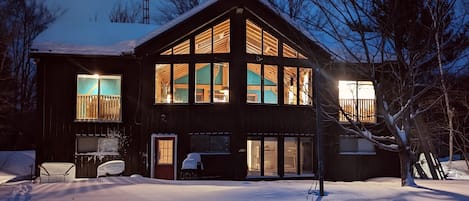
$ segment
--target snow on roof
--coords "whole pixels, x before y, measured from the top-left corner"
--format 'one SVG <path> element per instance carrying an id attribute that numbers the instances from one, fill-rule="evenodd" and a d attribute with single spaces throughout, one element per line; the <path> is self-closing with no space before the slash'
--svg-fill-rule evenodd
<path id="1" fill-rule="evenodd" d="M 80 24 L 72 23 L 54 23 L 36 38 L 31 48 L 31 52 L 38 53 L 65 54 L 90 55 L 119 55 L 132 53 L 137 44 L 137 40 L 157 28 L 158 25 L 121 23 L 101 22 L 81 22 Z"/>
<path id="2" fill-rule="evenodd" d="M 209 0 L 204 3 L 192 9 L 160 27 L 156 25 L 119 23 L 102 23 L 90 22 L 77 24 L 75 23 L 55 23 L 36 38 L 31 48 L 32 52 L 39 53 L 64 54 L 91 55 L 116 55 L 131 54 L 134 52 L 134 48 L 143 44 L 203 10 L 220 0 Z M 338 55 L 335 54 L 306 30 L 300 26 L 284 13 L 279 12 L 274 8 L 265 0 L 258 0 L 263 4 L 283 18 L 286 22 L 290 24 L 323 49 L 332 55 Z"/>

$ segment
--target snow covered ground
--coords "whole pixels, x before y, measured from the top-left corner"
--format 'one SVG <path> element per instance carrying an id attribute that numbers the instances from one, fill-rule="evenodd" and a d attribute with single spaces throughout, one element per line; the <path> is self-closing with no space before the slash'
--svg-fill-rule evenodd
<path id="1" fill-rule="evenodd" d="M 152 179 L 139 176 L 125 177 L 107 177 L 95 179 L 78 179 L 72 182 L 62 183 L 38 183 L 38 181 L 21 181 L 4 183 L 9 179 L 24 175 L 30 172 L 30 159 L 34 153 L 28 151 L 17 153 L 3 153 L 0 158 L 3 165 L 0 168 L 0 187 L 0 201 L 52 201 L 83 200 L 110 201 L 127 200 L 150 201 L 209 201 L 213 200 L 222 201 L 284 201 L 327 200 L 440 200 L 469 200 L 469 172 L 464 160 L 453 161 L 450 169 L 447 162 L 441 163 L 451 180 L 417 180 L 418 187 L 400 187 L 400 178 L 377 178 L 362 182 L 325 182 L 325 188 L 326 196 L 321 198 L 312 193 L 307 193 L 318 189 L 317 181 L 311 180 L 248 181 L 173 181 Z M 17 156 L 26 156 L 21 158 Z"/>
<path id="2" fill-rule="evenodd" d="M 400 180 L 396 178 L 378 178 L 363 182 L 325 182 L 326 197 L 319 198 L 313 194 L 309 195 L 308 190 L 311 186 L 315 187 L 316 181 L 306 180 L 254 181 L 171 181 L 152 179 L 141 177 L 109 177 L 94 179 L 86 179 L 68 183 L 55 183 L 39 184 L 26 181 L 0 185 L 0 201 L 45 200 L 49 201 L 84 200 L 107 201 L 127 200 L 150 201 L 173 201 L 177 200 L 204 201 L 216 200 L 227 201 L 273 201 L 338 200 L 469 200 L 469 194 L 468 190 L 469 180 L 446 180 L 442 181 L 426 180 L 418 180 L 419 188 L 409 187 L 400 187 Z"/>

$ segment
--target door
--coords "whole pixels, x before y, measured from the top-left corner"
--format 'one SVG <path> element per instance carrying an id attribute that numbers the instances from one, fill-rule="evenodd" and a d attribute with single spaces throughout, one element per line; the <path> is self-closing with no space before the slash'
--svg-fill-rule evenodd
<path id="1" fill-rule="evenodd" d="M 155 155 L 155 159 L 154 174 L 155 178 L 164 179 L 175 180 L 175 137 L 156 137 L 154 143 L 155 150 L 154 151 Z"/>

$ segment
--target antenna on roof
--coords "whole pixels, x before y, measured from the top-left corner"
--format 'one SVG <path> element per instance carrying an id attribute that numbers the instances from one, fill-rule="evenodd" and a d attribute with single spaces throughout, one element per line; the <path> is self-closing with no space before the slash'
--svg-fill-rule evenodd
<path id="1" fill-rule="evenodd" d="M 143 0 L 143 23 L 145 24 L 149 24 L 150 19 L 149 10 L 149 0 Z"/>

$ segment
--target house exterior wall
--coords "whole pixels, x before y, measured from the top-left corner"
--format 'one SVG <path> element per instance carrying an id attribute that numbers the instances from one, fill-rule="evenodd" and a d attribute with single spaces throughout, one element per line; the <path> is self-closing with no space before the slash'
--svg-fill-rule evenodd
<path id="1" fill-rule="evenodd" d="M 230 136 L 229 153 L 201 154 L 204 165 L 203 175 L 207 178 L 238 179 L 245 179 L 247 175 L 247 139 L 252 138 L 277 137 L 278 150 L 278 179 L 284 176 L 283 160 L 284 143 L 285 137 L 304 137 L 313 139 L 313 172 L 317 173 L 316 140 L 316 114 L 314 106 L 288 105 L 283 104 L 283 97 L 279 98 L 278 104 L 246 104 L 247 82 L 247 63 L 277 64 L 280 70 L 283 66 L 303 66 L 309 68 L 321 67 L 334 78 L 323 83 L 320 90 L 333 92 L 329 100 L 337 101 L 337 79 L 341 79 L 344 75 L 334 71 L 334 67 L 327 66 L 323 53 L 315 46 L 300 42 L 308 39 L 297 32 L 292 32 L 292 27 L 287 25 L 274 13 L 256 3 L 242 2 L 251 9 L 240 13 L 237 9 L 229 9 L 233 1 L 225 1 L 226 5 L 216 4 L 204 13 L 194 16 L 192 20 L 186 21 L 137 49 L 137 56 L 98 56 L 94 57 L 54 55 L 37 55 L 39 68 L 39 106 L 42 119 L 42 130 L 36 140 L 38 147 L 38 162 L 55 161 L 74 162 L 77 166 L 77 177 L 95 177 L 97 164 L 113 159 L 124 159 L 126 163 L 126 175 L 135 173 L 150 176 L 153 160 L 151 145 L 152 134 L 177 134 L 177 152 L 176 171 L 179 176 L 183 160 L 191 150 L 191 136 L 198 133 L 212 134 L 221 132 Z M 399 176 L 397 154 L 377 150 L 375 155 L 340 155 L 339 150 L 339 136 L 345 134 L 332 121 L 322 121 L 323 131 L 324 163 L 326 180 L 361 180 L 376 176 Z M 92 74 L 122 74 L 121 90 L 122 106 L 122 122 L 84 122 L 76 121 L 76 76 L 81 73 Z M 230 17 L 231 29 L 231 49 L 229 54 L 222 54 L 161 56 L 159 53 L 172 45 L 193 37 L 198 31 Z M 301 48 L 309 51 L 304 54 L 316 62 L 265 56 L 261 62 L 255 55 L 246 54 L 246 40 L 245 23 L 247 18 L 257 22 L 280 39 L 279 43 L 298 40 Z M 194 103 L 194 65 L 201 62 L 229 62 L 230 103 L 218 103 L 198 104 Z M 182 63 L 189 64 L 189 104 L 155 104 L 155 63 Z M 96 157 L 76 154 L 76 135 L 107 134 L 110 130 L 119 132 L 121 136 L 125 136 L 125 144 L 117 156 Z M 283 90 L 283 75 L 279 69 L 279 97 Z M 345 77 L 354 78 L 353 73 L 347 72 Z M 257 9 L 262 12 L 254 13 L 250 11 Z M 194 52 L 193 44 L 190 51 Z"/>

